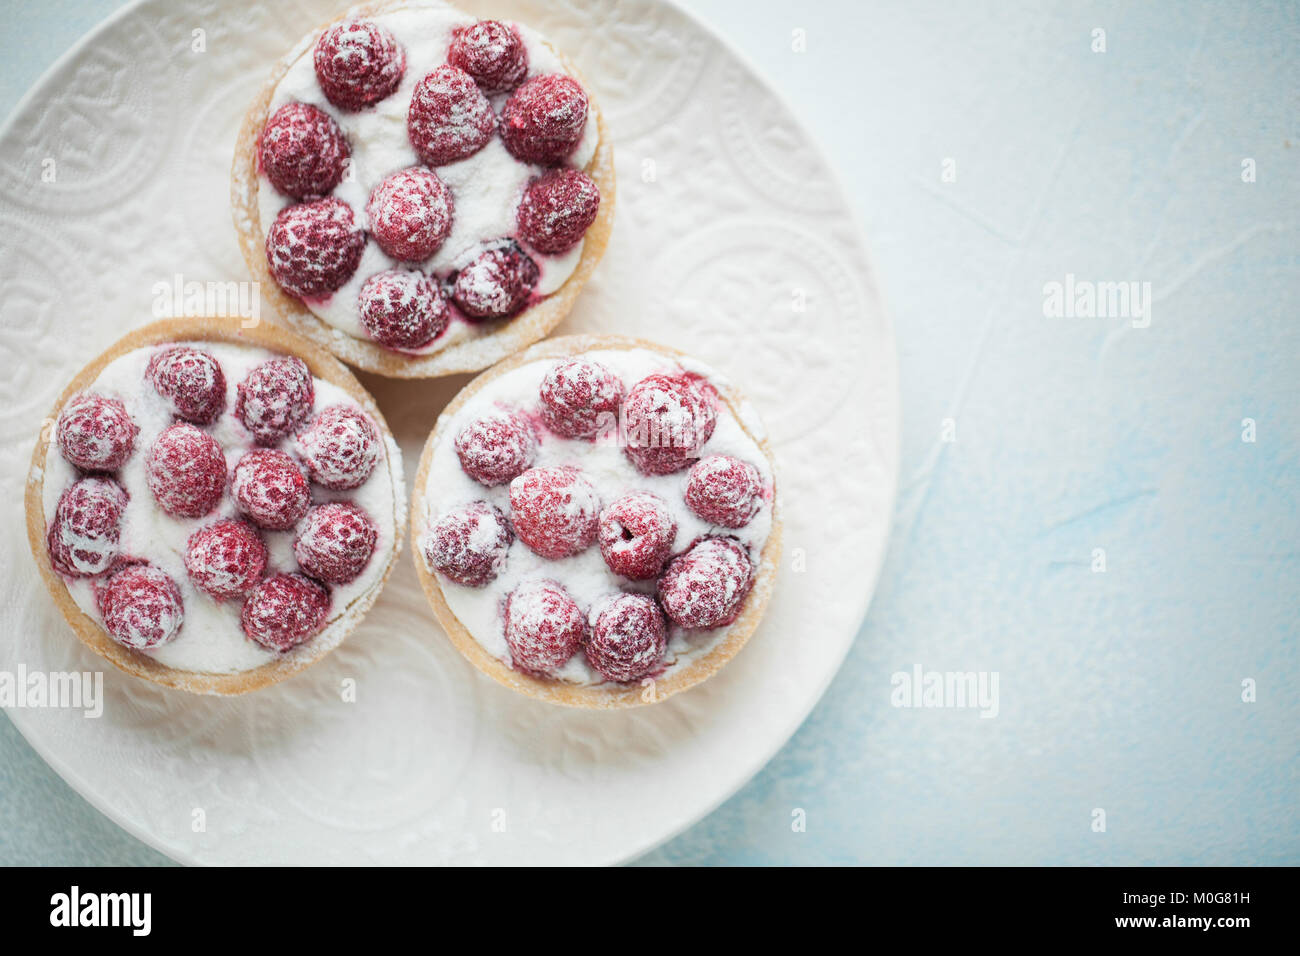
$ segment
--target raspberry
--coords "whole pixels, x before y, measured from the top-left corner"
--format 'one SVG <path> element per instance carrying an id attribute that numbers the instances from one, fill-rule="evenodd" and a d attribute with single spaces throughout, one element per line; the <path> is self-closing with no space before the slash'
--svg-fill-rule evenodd
<path id="1" fill-rule="evenodd" d="M 382 250 L 391 257 L 400 261 L 418 262 L 431 256 L 441 247 L 451 230 L 455 205 L 451 192 L 433 171 L 419 167 L 412 167 L 392 174 L 378 184 L 371 192 L 366 209 L 371 234 Z"/>
<path id="2" fill-rule="evenodd" d="M 657 577 L 672 548 L 678 527 L 666 503 L 659 497 L 647 492 L 632 492 L 617 499 L 602 511 L 599 518 L 599 540 L 601 553 L 608 567 L 615 573 L 634 580 L 642 580 Z"/>
<path id="3" fill-rule="evenodd" d="M 246 598 L 241 610 L 241 623 L 246 636 L 270 650 L 288 651 L 318 633 L 324 625 L 331 601 L 327 588 L 303 575 L 295 573 L 279 573 L 261 582 Z"/>
<path id="4" fill-rule="evenodd" d="M 625 453 L 641 473 L 652 475 L 670 474 L 688 466 L 699 457 L 699 449 L 712 436 L 716 423 L 716 394 L 708 383 L 697 377 L 685 375 L 652 374 L 631 388 L 624 406 Z"/>
<path id="5" fill-rule="evenodd" d="M 700 518 L 712 524 L 734 529 L 744 527 L 757 514 L 762 505 L 763 493 L 761 477 L 754 465 L 726 455 L 712 455 L 698 461 L 689 472 L 685 494 L 687 507 Z"/>
<path id="6" fill-rule="evenodd" d="M 481 418 L 462 427 L 455 439 L 455 448 L 462 467 L 466 474 L 481 484 L 491 487 L 510 481 L 530 467 L 535 460 L 537 448 L 534 430 L 528 420 L 520 414 L 503 409 L 495 409 Z"/>
<path id="7" fill-rule="evenodd" d="M 313 59 L 317 79 L 327 99 L 338 108 L 350 111 L 360 111 L 391 95 L 399 86 L 406 67 L 406 53 L 391 32 L 374 22 L 350 20 L 332 26 L 321 35 L 316 44 Z"/>
<path id="8" fill-rule="evenodd" d="M 601 364 L 583 359 L 569 359 L 557 363 L 548 371 L 539 388 L 541 418 L 548 428 L 562 437 L 574 439 L 592 439 L 616 426 L 619 408 L 624 394 L 623 384 L 617 374 Z"/>
<path id="9" fill-rule="evenodd" d="M 332 117 L 316 106 L 294 101 L 281 107 L 268 120 L 262 132 L 259 147 L 260 168 L 279 192 L 299 200 L 327 196 L 342 179 L 351 152 L 342 131 Z"/>
<path id="10" fill-rule="evenodd" d="M 95 594 L 106 631 L 119 643 L 134 650 L 152 649 L 167 643 L 176 637 L 184 621 L 184 608 L 181 593 L 174 580 L 161 570 L 148 565 L 130 565 L 115 573 Z"/>
<path id="11" fill-rule="evenodd" d="M 300 298 L 317 297 L 336 291 L 348 281 L 359 265 L 366 241 L 365 233 L 356 225 L 351 207 L 337 199 L 329 197 L 286 207 L 278 214 L 267 235 L 266 252 L 270 270 L 276 282 L 287 292 Z"/>
<path id="12" fill-rule="evenodd" d="M 665 612 L 672 621 L 684 628 L 710 628 L 730 624 L 735 618 L 752 584 L 753 574 L 752 564 L 745 549 L 732 538 L 707 537 L 699 540 L 686 552 L 672 560 L 659 581 L 658 592 Z"/>
<path id="13" fill-rule="evenodd" d="M 653 674 L 661 668 L 667 644 L 666 627 L 663 615 L 653 598 L 639 593 L 620 593 L 605 598 L 593 607 L 590 614 L 590 636 L 585 646 L 586 657 L 591 667 L 607 680 L 622 683 L 634 682 Z"/>
<path id="14" fill-rule="evenodd" d="M 422 163 L 431 166 L 445 165 L 463 160 L 480 150 L 492 137 L 497 122 L 490 103 L 469 74 L 455 66 L 443 65 L 424 76 L 415 87 L 408 112 L 408 137 Z"/>
<path id="15" fill-rule="evenodd" d="M 378 429 L 364 413 L 348 405 L 332 405 L 321 411 L 306 430 L 298 435 L 295 445 L 310 478 L 323 487 L 335 490 L 351 490 L 363 484 L 373 471 L 380 457 L 380 441 Z"/>
<path id="16" fill-rule="evenodd" d="M 449 511 L 432 523 L 422 538 L 421 546 L 428 567 L 436 570 L 457 583 L 470 587 L 482 587 L 494 580 L 504 566 L 514 535 L 506 518 L 497 508 L 484 501 L 476 501 Z"/>
<path id="17" fill-rule="evenodd" d="M 587 634 L 586 623 L 575 601 L 561 585 L 550 580 L 535 580 L 521 583 L 507 598 L 505 606 L 505 636 L 515 668 L 546 677 L 562 667 L 578 650 Z"/>
<path id="18" fill-rule="evenodd" d="M 492 20 L 482 20 L 472 25 L 456 29 L 448 52 L 448 62 L 471 76 L 485 93 L 500 93 L 509 91 L 522 82 L 527 72 L 528 61 L 526 48 L 516 28 L 509 24 Z"/>
<path id="19" fill-rule="evenodd" d="M 145 377 L 159 394 L 169 402 L 174 413 L 183 420 L 202 425 L 210 424 L 220 416 L 226 405 L 226 380 L 221 367 L 215 357 L 208 352 L 184 346 L 175 346 L 160 350 L 152 356 L 146 368 Z"/>
<path id="20" fill-rule="evenodd" d="M 120 484 L 110 478 L 88 477 L 74 483 L 62 493 L 47 532 L 47 546 L 52 565 L 61 574 L 72 577 L 89 577 L 103 573 L 112 565 L 119 552 L 122 513 L 128 500 L 128 494 Z"/>
<path id="21" fill-rule="evenodd" d="M 244 455 L 234 466 L 231 483 L 231 492 L 239 509 L 257 526 L 269 530 L 283 531 L 292 528 L 311 506 L 311 496 L 308 481 L 292 458 L 282 451 L 271 449 L 256 449 Z"/>
<path id="22" fill-rule="evenodd" d="M 378 534 L 376 526 L 363 509 L 350 502 L 331 502 L 310 509 L 303 521 L 293 545 L 295 558 L 303 571 L 315 578 L 333 584 L 345 584 L 357 578 L 365 568 L 374 551 Z"/>
<path id="23" fill-rule="evenodd" d="M 511 95 L 504 108 L 501 120 L 501 135 L 507 149 L 517 158 L 524 162 L 547 166 L 560 164 L 568 158 L 582 138 L 586 125 L 588 109 L 587 95 L 578 82 L 565 74 L 548 74 L 534 77 L 523 84 Z"/>
<path id="24" fill-rule="evenodd" d="M 563 253 L 582 240 L 587 230 L 596 219 L 601 197 L 596 184 L 582 171 L 566 168 L 549 171 L 528 186 L 517 210 L 517 224 L 522 238 L 540 252 L 554 254 Z"/>
<path id="25" fill-rule="evenodd" d="M 268 558 L 267 548 L 255 529 L 244 521 L 222 519 L 197 530 L 189 537 L 184 558 L 185 567 L 194 586 L 218 601 L 242 596 L 255 586 L 266 569 Z"/>
<path id="26" fill-rule="evenodd" d="M 487 249 L 456 275 L 452 298 L 462 312 L 471 320 L 502 318 L 515 314 L 526 305 L 540 276 L 537 265 L 512 241 L 506 241 Z"/>
<path id="27" fill-rule="evenodd" d="M 112 471 L 121 467 L 132 453 L 138 429 L 120 400 L 91 393 L 83 393 L 72 398 L 62 411 L 56 429 L 56 439 L 64 458 L 75 467 L 87 471 Z"/>
<path id="28" fill-rule="evenodd" d="M 367 334 L 384 346 L 394 349 L 417 349 L 427 344 L 443 332 L 450 322 L 450 309 L 442 291 L 433 280 L 419 272 L 400 270 L 379 272 L 367 279 L 359 294 L 360 321 Z"/>
<path id="29" fill-rule="evenodd" d="M 579 554 L 597 539 L 600 504 L 596 488 L 575 468 L 571 467 L 532 468 L 512 480 L 510 487 L 512 521 L 516 534 L 525 545 L 543 557 L 555 560 Z"/>
<path id="30" fill-rule="evenodd" d="M 268 359 L 253 368 L 237 389 L 235 414 L 259 444 L 271 445 L 287 435 L 308 417 L 315 402 L 313 377 L 306 363 L 295 356 Z"/>
<path id="31" fill-rule="evenodd" d="M 226 459 L 220 444 L 211 436 L 188 423 L 180 422 L 170 426 L 159 435 L 150 450 L 146 465 L 147 484 L 160 508 L 168 514 L 178 518 L 199 518 L 210 512 L 220 501 L 225 487 L 227 475 Z"/>

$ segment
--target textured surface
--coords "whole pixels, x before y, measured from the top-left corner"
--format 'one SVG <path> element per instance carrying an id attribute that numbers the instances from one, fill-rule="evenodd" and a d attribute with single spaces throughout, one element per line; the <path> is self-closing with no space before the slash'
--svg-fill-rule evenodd
<path id="1" fill-rule="evenodd" d="M 239 701 L 194 700 L 109 674 L 104 717 L 91 721 L 64 710 L 15 710 L 9 715 L 46 759 L 101 809 L 179 859 L 209 862 L 532 861 L 607 863 L 644 850 L 697 819 L 758 770 L 814 704 L 852 640 L 880 560 L 892 498 L 897 435 L 893 342 L 857 232 L 815 149 L 761 84 L 687 16 L 655 2 L 520 4 L 510 11 L 540 28 L 593 74 L 630 183 L 606 260 L 566 328 L 647 335 L 695 354 L 744 386 L 768 424 L 789 503 L 784 520 L 792 548 L 817 551 L 809 572 L 791 573 L 745 653 L 709 684 L 655 708 L 620 715 L 560 712 L 514 696 L 474 675 L 432 623 L 409 563 L 398 568 L 379 606 L 342 648 L 307 675 Z M 272 58 L 329 11 L 326 3 L 220 10 L 159 2 L 131 9 L 45 79 L 44 96 L 21 107 L 0 144 L 0 256 L 13 289 L 6 314 L 25 337 L 9 346 L 24 359 L 4 384 L 3 447 L 20 450 L 32 437 L 55 389 L 84 356 L 56 343 L 74 341 L 89 353 L 148 311 L 155 280 L 242 276 L 217 171 L 227 166 L 240 102 L 247 102 Z M 14 547 L 1 667 L 68 670 L 93 666 L 41 599 L 29 561 Z M 402 444 L 417 449 L 438 410 L 464 379 L 440 383 L 368 381 Z M 806 202 L 795 206 L 770 168 L 809 177 Z M 778 256 L 789 263 L 753 286 L 754 262 Z M 793 655 L 789 643 L 812 629 L 820 639 Z M 46 155 L 57 160 L 53 183 L 39 177 Z M 206 31 L 204 53 L 191 47 L 196 22 Z M 863 530 L 853 538 L 833 534 L 843 521 Z M 177 142 L 173 150 L 149 148 L 161 135 Z M 356 703 L 340 699 L 355 680 Z"/>
<path id="2" fill-rule="evenodd" d="M 897 326 L 903 387 L 902 490 L 888 560 L 865 627 L 825 698 L 796 736 L 747 788 L 698 825 L 643 859 L 649 863 L 849 862 L 910 863 L 1300 863 L 1297 559 L 1297 300 L 1298 31 L 1294 4 L 1076 3 L 819 2 L 813 11 L 750 0 L 693 0 L 689 5 L 753 58 L 826 146 L 867 228 Z M 158 860 L 81 802 L 0 720 L 0 854 L 31 862 Z M 1110 337 L 1120 323 L 1044 321 L 1040 287 L 1068 271 L 1103 279 L 1147 278 L 1162 295 L 1151 328 Z M 890 675 L 919 662 L 932 669 L 1001 669 L 1001 715 L 986 721 L 967 711 L 909 711 L 889 706 Z M 10 92 L 10 104 L 73 35 L 13 30 L 9 42 L 45 55 Z M 1261 422 L 1257 444 L 1239 443 L 1242 417 Z M 1258 703 L 1240 703 L 1240 679 L 1259 681 Z M 1090 30 L 1108 29 L 1108 53 L 1090 53 Z M 1091 548 L 1107 548 L 1107 574 L 1090 573 Z M 1257 159 L 1258 182 L 1240 182 L 1240 160 Z M 956 417 L 956 444 L 939 442 L 944 417 Z M 1107 833 L 1092 833 L 1090 812 L 1108 809 Z M 808 53 L 791 52 L 792 29 L 807 30 Z M 943 158 L 957 159 L 957 182 L 940 182 Z M 807 811 L 807 832 L 791 832 L 793 809 Z"/>

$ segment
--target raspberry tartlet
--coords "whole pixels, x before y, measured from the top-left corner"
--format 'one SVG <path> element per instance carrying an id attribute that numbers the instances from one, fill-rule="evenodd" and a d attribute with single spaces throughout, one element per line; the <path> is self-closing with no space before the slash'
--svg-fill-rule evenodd
<path id="1" fill-rule="evenodd" d="M 411 529 L 415 567 L 435 615 L 461 653 L 487 675 L 516 691 L 548 702 L 584 708 L 621 708 L 656 702 L 707 679 L 740 650 L 760 622 L 777 573 L 781 526 L 770 449 L 753 408 L 719 373 L 675 351 L 638 340 L 608 336 L 568 336 L 542 342 L 482 373 L 443 411 L 423 451 L 414 487 Z"/>
<path id="2" fill-rule="evenodd" d="M 77 375 L 59 401 L 35 448 L 26 494 L 29 539 L 37 563 L 58 606 L 83 643 L 121 669 L 159 684 L 202 694 L 237 695 L 277 682 L 317 661 L 344 640 L 371 607 L 392 568 L 407 521 L 400 452 L 371 397 L 338 359 L 288 332 L 268 325 L 243 329 L 238 319 L 174 319 L 153 323 L 121 339 Z"/>
<path id="3" fill-rule="evenodd" d="M 437 0 L 408 0 L 355 7 L 340 19 L 308 35 L 278 63 L 246 116 L 236 147 L 232 176 L 232 210 L 245 260 L 275 309 L 297 330 L 353 365 L 391 377 L 433 377 L 484 369 L 545 336 L 564 317 L 603 254 L 612 227 L 615 185 L 611 141 L 590 89 L 551 44 L 523 23 L 477 19 Z"/>

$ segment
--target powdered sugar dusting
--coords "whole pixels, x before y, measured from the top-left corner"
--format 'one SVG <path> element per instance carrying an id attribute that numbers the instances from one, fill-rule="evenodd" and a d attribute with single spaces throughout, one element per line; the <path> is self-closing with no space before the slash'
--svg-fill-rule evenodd
<path id="1" fill-rule="evenodd" d="M 302 518 L 310 505 L 311 497 L 307 481 L 298 464 L 285 452 L 275 449 L 254 449 L 242 457 L 233 468 L 231 480 L 231 493 L 239 509 L 257 526 L 269 530 L 289 530 Z"/>
<path id="2" fill-rule="evenodd" d="M 556 581 L 535 579 L 522 583 L 511 592 L 505 601 L 503 630 L 515 666 L 538 676 L 552 676 L 577 654 L 587 634 L 587 627 L 581 611 L 567 590 Z"/>
<path id="3" fill-rule="evenodd" d="M 490 93 L 506 92 L 518 85 L 528 73 L 528 51 L 516 27 L 499 21 L 483 20 L 472 25 L 455 29 L 448 55 L 449 62 L 470 74 L 484 91 Z"/>
<path id="4" fill-rule="evenodd" d="M 255 366 L 237 386 L 236 416 L 261 444 L 270 445 L 285 437 L 308 417 L 315 401 L 313 377 L 305 363 L 296 356 L 270 358 Z"/>
<path id="5" fill-rule="evenodd" d="M 407 114 L 416 87 L 425 76 L 446 63 L 454 31 L 475 25 L 475 19 L 442 3 L 417 0 L 405 8 L 376 15 L 370 20 L 392 33 L 406 53 L 406 69 L 395 91 L 360 112 L 341 111 L 327 99 L 318 82 L 312 46 L 306 45 L 274 90 L 269 107 L 271 114 L 288 102 L 309 103 L 332 115 L 352 147 L 350 171 L 330 194 L 351 206 L 363 228 L 372 228 L 364 211 L 371 192 L 386 176 L 421 163 L 408 137 Z M 517 233 L 516 211 L 527 184 L 543 172 L 540 167 L 520 162 L 506 149 L 499 136 L 492 136 L 475 152 L 458 161 L 438 166 L 436 173 L 454 197 L 455 212 L 449 234 L 433 255 L 409 264 L 444 280 L 477 258 L 486 246 Z M 367 243 L 350 278 L 331 292 L 303 300 L 306 308 L 344 336 L 372 342 L 361 322 L 358 299 L 366 279 L 399 264 L 375 242 Z M 559 289 L 578 267 L 583 243 L 559 254 L 531 253 L 540 273 L 531 292 L 544 297 Z M 520 24 L 509 24 L 527 51 L 525 77 L 566 72 L 561 60 L 534 31 Z M 446 332 L 406 352 L 427 355 L 488 336 L 495 330 L 454 316 Z M 257 194 L 258 216 L 264 235 L 287 202 L 261 174 Z M 595 155 L 600 140 L 595 111 L 590 109 L 578 144 L 567 162 L 583 169 Z M 500 113 L 509 93 L 490 93 L 491 112 Z M 472 117 L 457 112 L 458 121 L 473 127 Z"/>
<path id="6" fill-rule="evenodd" d="M 724 626 L 734 620 L 753 581 L 752 562 L 745 548 L 733 538 L 714 537 L 701 539 L 687 551 L 672 560 L 659 581 L 658 592 L 666 614 L 676 623 L 687 628 Z"/>
<path id="7" fill-rule="evenodd" d="M 434 254 L 449 234 L 454 214 L 454 201 L 451 193 L 433 171 L 417 167 L 397 172 L 383 180 L 370 195 L 366 209 L 372 235 L 386 254 L 398 260 L 418 262 Z"/>
<path id="8" fill-rule="evenodd" d="M 508 520 L 498 509 L 483 501 L 475 501 L 449 510 L 427 526 L 419 542 L 426 566 L 467 587 L 481 587 L 493 580 L 504 566 L 514 535 Z"/>
<path id="9" fill-rule="evenodd" d="M 115 471 L 135 451 L 138 429 L 120 402 L 87 391 L 70 399 L 60 415 L 56 431 L 56 441 L 64 457 L 75 466 L 90 471 Z"/>
<path id="10" fill-rule="evenodd" d="M 591 546 L 570 557 L 552 561 L 536 553 L 521 540 L 514 541 L 498 574 L 486 587 L 465 587 L 440 574 L 439 582 L 448 606 L 470 633 L 491 654 L 509 665 L 513 657 L 504 635 L 503 601 L 522 581 L 553 580 L 563 585 L 586 617 L 599 602 L 623 591 L 654 595 L 655 579 L 635 581 L 611 572 L 598 547 Z M 676 527 L 670 548 L 673 553 L 685 552 L 698 538 L 721 534 L 732 536 L 757 561 L 772 529 L 772 498 L 765 498 L 757 514 L 744 528 L 733 530 L 714 527 L 691 512 L 684 503 L 686 471 L 662 475 L 642 475 L 627 458 L 616 440 L 570 440 L 546 430 L 537 447 L 535 468 L 576 468 L 593 489 L 600 508 L 632 492 L 647 492 L 663 500 Z M 421 490 L 425 526 L 472 502 L 485 502 L 506 515 L 511 515 L 509 486 L 485 487 L 464 474 L 454 449 L 455 436 L 465 424 L 505 408 L 540 421 L 540 386 L 557 361 L 543 358 L 514 369 L 486 384 L 453 418 L 442 423 L 425 485 Z M 647 349 L 594 349 L 579 357 L 612 369 L 627 390 L 651 374 L 680 376 L 687 370 L 662 355 Z M 718 405 L 714 430 L 700 450 L 703 454 L 724 454 L 753 463 L 766 487 L 774 480 L 766 457 L 725 405 Z M 667 628 L 663 677 L 708 653 L 722 637 L 726 629 L 688 630 L 674 626 Z M 551 676 L 578 685 L 601 684 L 604 679 L 579 652 Z M 566 518 L 590 508 L 590 500 L 580 495 L 561 509 Z M 717 374 L 699 363 L 691 363 L 690 373 L 713 380 Z"/>
<path id="11" fill-rule="evenodd" d="M 405 51 L 390 32 L 370 22 L 348 20 L 328 28 L 315 46 L 313 52 L 313 64 L 323 92 L 333 104 L 344 110 L 361 110 L 392 94 L 401 81 L 406 63 Z"/>
<path id="12" fill-rule="evenodd" d="M 115 474 L 129 495 L 121 519 L 120 554 L 145 558 L 175 582 L 182 596 L 185 619 L 173 641 L 146 651 L 158 662 L 180 670 L 224 674 L 247 671 L 280 658 L 277 654 L 247 639 L 240 628 L 240 600 L 217 601 L 194 586 L 184 564 L 189 539 L 196 530 L 219 520 L 238 518 L 234 499 L 226 490 L 210 513 L 199 519 L 178 519 L 161 512 L 155 505 L 146 482 L 146 451 L 175 420 L 172 405 L 145 382 L 144 370 L 155 348 L 142 348 L 115 359 L 100 374 L 89 390 L 121 401 L 140 430 L 137 450 Z M 378 528 L 375 555 L 360 576 L 346 585 L 333 586 L 330 608 L 321 632 L 295 653 L 315 655 L 337 643 L 356 623 L 357 610 L 380 583 L 395 548 L 405 512 L 404 491 L 400 481 L 400 451 L 388 435 L 376 445 L 380 464 L 359 489 L 338 493 L 313 485 L 310 492 L 317 503 L 344 498 L 361 504 Z M 263 349 L 223 342 L 182 343 L 211 353 L 220 363 L 226 378 L 226 410 L 206 429 L 224 450 L 229 469 L 250 449 L 251 436 L 234 412 L 235 389 L 256 366 L 278 357 Z M 51 441 L 45 460 L 42 506 L 49 524 L 63 492 L 78 476 Z M 268 573 L 296 568 L 292 547 L 294 531 L 261 531 L 268 553 Z M 74 602 L 93 619 L 102 620 L 93 591 L 100 579 L 64 579 Z M 356 401 L 340 387 L 315 378 L 309 410 L 342 404 L 356 407 Z"/>
<path id="13" fill-rule="evenodd" d="M 127 493 L 114 479 L 91 476 L 78 481 L 61 494 L 47 533 L 47 545 L 52 563 L 60 573 L 76 577 L 95 576 L 107 570 L 118 555 L 122 516 L 127 500 Z"/>

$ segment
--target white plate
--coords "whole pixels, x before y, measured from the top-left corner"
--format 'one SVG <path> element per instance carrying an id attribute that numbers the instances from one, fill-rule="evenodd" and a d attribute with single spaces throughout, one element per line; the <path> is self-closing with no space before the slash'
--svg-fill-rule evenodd
<path id="1" fill-rule="evenodd" d="M 767 618 L 746 649 L 713 681 L 659 706 L 623 713 L 570 712 L 519 698 L 471 670 L 433 623 L 406 554 L 368 620 L 332 658 L 285 684 L 233 701 L 195 698 L 108 671 L 105 714 L 97 721 L 66 710 L 14 709 L 9 716 L 39 753 L 88 800 L 132 833 L 177 860 L 200 863 L 611 863 L 640 854 L 700 819 L 748 780 L 794 732 L 835 674 L 865 613 L 885 547 L 896 484 L 898 405 L 894 344 L 860 234 L 834 176 L 789 110 L 720 39 L 673 6 L 648 0 L 495 3 L 491 12 L 529 21 L 575 59 L 599 96 L 615 135 L 619 185 L 616 227 L 606 258 L 562 331 L 612 331 L 643 335 L 692 352 L 723 370 L 750 394 L 775 438 L 786 523 L 785 563 Z M 100 26 L 44 75 L 0 135 L 0 274 L 3 278 L 5 367 L 0 380 L 0 450 L 10 506 L 3 510 L 5 618 L 0 670 L 100 670 L 56 613 L 30 561 L 17 507 L 35 431 L 69 376 L 125 330 L 151 320 L 155 282 L 244 278 L 226 201 L 236 124 L 275 57 L 339 8 L 328 2 L 222 4 L 155 0 L 129 7 Z M 406 452 L 408 477 L 434 416 L 465 379 L 438 384 L 390 382 L 366 376 Z M 357 703 L 343 703 L 339 689 L 345 678 L 357 680 Z"/>

